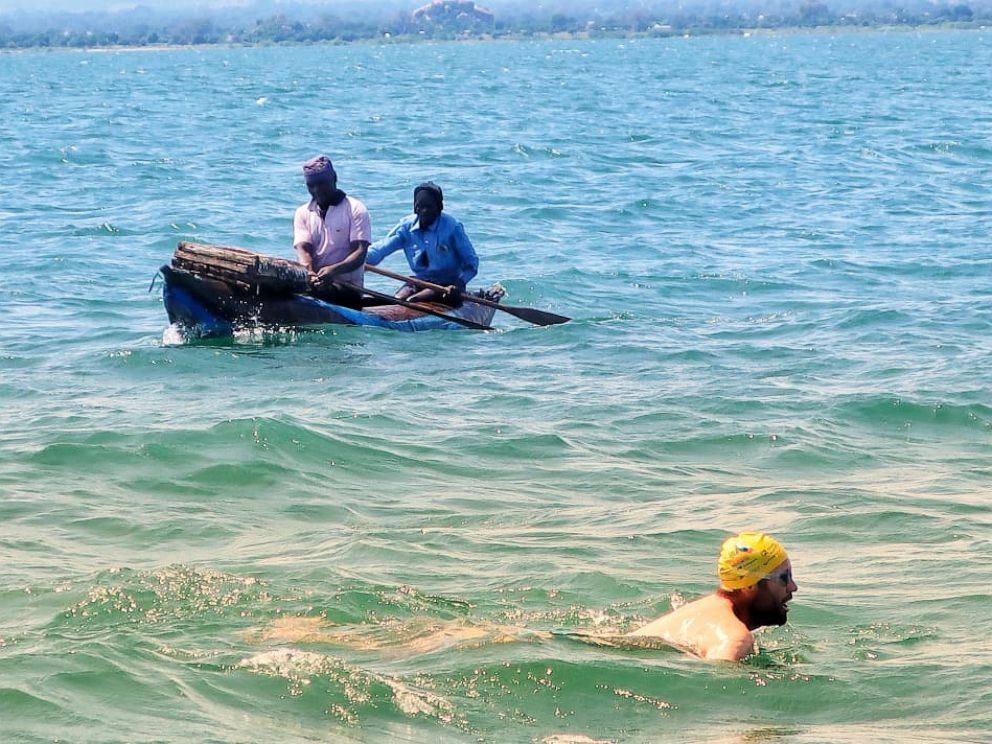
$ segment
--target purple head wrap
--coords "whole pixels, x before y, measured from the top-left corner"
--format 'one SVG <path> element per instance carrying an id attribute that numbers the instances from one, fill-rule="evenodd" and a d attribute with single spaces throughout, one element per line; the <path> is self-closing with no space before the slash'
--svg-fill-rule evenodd
<path id="1" fill-rule="evenodd" d="M 306 182 L 312 182 L 324 180 L 336 180 L 336 174 L 331 161 L 326 155 L 319 155 L 307 161 L 303 164 L 303 170 Z"/>

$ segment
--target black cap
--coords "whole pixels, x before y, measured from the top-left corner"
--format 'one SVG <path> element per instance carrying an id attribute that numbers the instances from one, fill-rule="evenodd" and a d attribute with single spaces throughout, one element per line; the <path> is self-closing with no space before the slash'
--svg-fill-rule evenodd
<path id="1" fill-rule="evenodd" d="M 423 191 L 429 192 L 434 198 L 437 204 L 438 210 L 443 210 L 443 193 L 441 187 L 431 181 L 427 181 L 417 186 L 414 190 L 414 202 L 416 203 L 419 193 Z"/>

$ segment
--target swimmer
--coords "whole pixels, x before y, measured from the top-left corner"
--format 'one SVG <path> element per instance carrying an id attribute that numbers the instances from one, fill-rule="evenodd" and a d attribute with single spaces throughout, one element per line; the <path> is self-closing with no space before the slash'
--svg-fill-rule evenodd
<path id="1" fill-rule="evenodd" d="M 719 588 L 712 594 L 687 604 L 628 634 L 628 638 L 658 638 L 705 659 L 739 661 L 756 651 L 753 630 L 766 626 L 781 626 L 787 622 L 788 603 L 798 588 L 793 579 L 791 562 L 783 547 L 772 536 L 756 532 L 744 532 L 723 542 L 718 563 Z"/>

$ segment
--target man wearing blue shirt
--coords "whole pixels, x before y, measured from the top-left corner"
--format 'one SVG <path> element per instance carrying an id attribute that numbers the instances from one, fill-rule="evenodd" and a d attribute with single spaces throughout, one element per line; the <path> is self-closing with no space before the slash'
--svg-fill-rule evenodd
<path id="1" fill-rule="evenodd" d="M 396 294 L 398 298 L 413 301 L 440 301 L 455 305 L 460 304 L 460 292 L 465 290 L 468 282 L 477 275 L 478 257 L 460 222 L 443 212 L 443 194 L 441 188 L 433 182 L 425 182 L 414 189 L 414 212 L 399 222 L 386 237 L 371 246 L 366 257 L 366 264 L 376 265 L 389 255 L 402 248 L 415 278 L 448 287 L 448 291 L 443 294 L 431 289 L 420 290 L 411 284 L 404 285 Z"/>

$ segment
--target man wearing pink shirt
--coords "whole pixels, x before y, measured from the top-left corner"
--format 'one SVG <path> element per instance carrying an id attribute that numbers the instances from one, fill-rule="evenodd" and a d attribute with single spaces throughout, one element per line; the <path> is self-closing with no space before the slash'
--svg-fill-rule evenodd
<path id="1" fill-rule="evenodd" d="M 337 177 L 331 161 L 326 155 L 319 155 L 303 164 L 305 182 L 312 199 L 297 209 L 294 218 L 294 248 L 300 262 L 310 273 L 314 296 L 324 301 L 355 309 L 362 309 L 361 289 L 364 285 L 364 265 L 371 234 L 371 225 L 368 210 L 362 202 L 337 188 Z"/>

